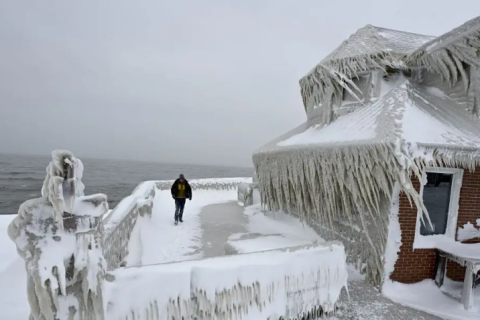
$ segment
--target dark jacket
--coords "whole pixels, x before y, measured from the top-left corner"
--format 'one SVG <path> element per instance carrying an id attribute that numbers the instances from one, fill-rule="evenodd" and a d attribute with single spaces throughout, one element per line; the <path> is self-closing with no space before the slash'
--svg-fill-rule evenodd
<path id="1" fill-rule="evenodd" d="M 180 183 L 180 179 L 176 179 L 171 188 L 171 191 L 172 197 L 176 199 L 177 198 L 178 190 L 178 184 Z M 186 184 L 185 193 L 185 198 L 187 199 L 191 199 L 192 197 L 192 192 L 191 187 L 186 179 L 185 180 L 185 186 Z"/>

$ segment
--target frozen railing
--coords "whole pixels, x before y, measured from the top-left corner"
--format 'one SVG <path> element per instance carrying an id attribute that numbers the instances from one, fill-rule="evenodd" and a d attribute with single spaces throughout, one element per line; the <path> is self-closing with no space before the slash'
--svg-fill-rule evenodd
<path id="1" fill-rule="evenodd" d="M 341 290 L 347 283 L 346 257 L 343 245 L 339 242 L 334 241 L 320 244 L 252 253 L 140 267 L 125 268 L 112 271 L 115 281 L 107 284 L 108 299 L 107 320 L 119 320 L 148 319 L 154 320 L 205 319 L 308 319 L 327 318 L 334 315 Z"/>
<path id="2" fill-rule="evenodd" d="M 156 183 L 153 181 L 146 181 L 138 185 L 131 195 L 123 199 L 103 220 L 104 229 L 103 246 L 103 250 L 108 270 L 112 270 L 119 267 L 122 263 L 124 259 L 128 254 L 128 244 L 134 227 L 139 216 L 151 216 L 153 208 L 153 201 L 155 194 Z"/>
<path id="3" fill-rule="evenodd" d="M 250 178 L 216 178 L 214 179 L 198 179 L 190 180 L 189 183 L 193 191 L 194 190 L 230 190 L 237 189 L 238 186 L 243 183 L 248 183 L 253 180 Z M 163 181 L 157 181 L 156 183 L 158 190 L 169 190 L 173 184 L 174 180 L 165 180 Z"/>

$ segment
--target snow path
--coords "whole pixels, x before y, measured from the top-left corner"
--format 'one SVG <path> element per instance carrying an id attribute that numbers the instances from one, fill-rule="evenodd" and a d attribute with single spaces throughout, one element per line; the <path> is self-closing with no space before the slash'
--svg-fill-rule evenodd
<path id="1" fill-rule="evenodd" d="M 142 223 L 140 241 L 136 247 L 142 250 L 141 262 L 138 258 L 130 260 L 128 265 L 147 265 L 177 261 L 189 260 L 203 257 L 205 252 L 205 256 L 223 255 L 223 245 L 230 233 L 224 239 L 222 233 L 227 222 L 231 220 L 232 232 L 238 232 L 237 227 L 241 228 L 239 223 L 243 215 L 240 207 L 234 201 L 237 197 L 237 190 L 196 190 L 193 194 L 193 200 L 186 203 L 183 218 L 184 222 L 174 226 L 174 202 L 169 191 L 158 191 L 154 201 L 154 207 L 151 219 L 144 219 Z M 137 263 L 133 263 L 135 259 Z"/>
<path id="2" fill-rule="evenodd" d="M 238 205 L 236 201 L 231 201 L 231 202 L 220 204 L 213 204 L 203 208 L 200 214 L 202 229 L 204 230 L 202 240 L 202 246 L 201 250 L 204 258 L 219 256 L 223 256 L 225 253 L 225 245 L 232 234 L 241 233 L 246 231 L 245 226 L 248 222 L 247 218 L 243 213 L 243 208 Z"/>

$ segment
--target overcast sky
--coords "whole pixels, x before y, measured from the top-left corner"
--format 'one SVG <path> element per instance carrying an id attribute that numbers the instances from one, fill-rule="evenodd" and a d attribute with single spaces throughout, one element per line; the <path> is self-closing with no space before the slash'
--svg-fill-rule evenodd
<path id="1" fill-rule="evenodd" d="M 36 154 L 48 154 L 55 148 L 68 148 L 78 156 L 173 162 L 251 166 L 251 155 L 254 149 L 306 120 L 298 80 L 326 55 L 358 29 L 367 24 L 431 35 L 439 35 L 480 14 L 480 0 L 417 0 L 387 1 L 383 0 L 305 1 L 278 0 L 126 1 L 66 1 L 62 0 L 34 1 L 0 0 L 0 152 Z"/>

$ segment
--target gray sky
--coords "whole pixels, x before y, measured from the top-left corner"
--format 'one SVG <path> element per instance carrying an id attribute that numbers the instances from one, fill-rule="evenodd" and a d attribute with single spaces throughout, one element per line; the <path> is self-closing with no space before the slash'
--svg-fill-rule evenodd
<path id="1" fill-rule="evenodd" d="M 305 120 L 298 80 L 326 55 L 357 29 L 367 24 L 431 35 L 439 35 L 480 14 L 480 0 L 413 0 L 391 1 L 379 0 L 309 1 L 274 0 L 130 1 L 66 1 L 62 0 L 32 1 L 0 0 L 0 152 L 46 154 L 57 148 L 67 148 L 79 156 L 188 163 L 251 166 L 251 153 L 258 147 Z"/>

